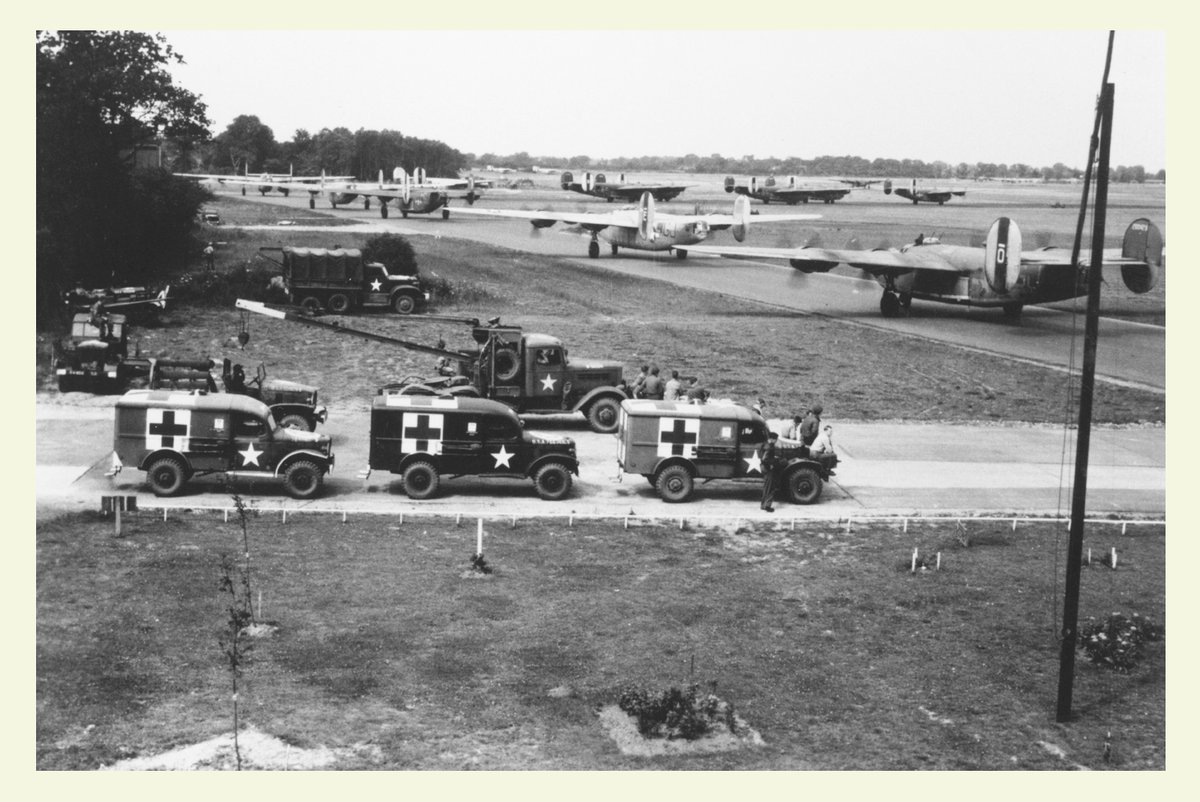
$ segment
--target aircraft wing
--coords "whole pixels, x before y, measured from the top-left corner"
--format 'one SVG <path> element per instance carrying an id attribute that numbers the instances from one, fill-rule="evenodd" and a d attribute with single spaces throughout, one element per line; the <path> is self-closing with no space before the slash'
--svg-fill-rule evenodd
<path id="1" fill-rule="evenodd" d="M 700 215 L 671 215 L 670 218 L 682 223 L 706 222 L 712 230 L 722 230 L 727 229 L 738 222 L 734 215 L 722 213 L 712 213 Z M 779 214 L 775 215 L 753 214 L 749 219 L 753 226 L 764 224 L 820 219 L 822 215 L 818 214 L 798 214 Z"/>
<path id="2" fill-rule="evenodd" d="M 850 250 L 815 248 L 772 248 L 692 245 L 688 247 L 689 254 L 708 254 L 728 257 L 758 259 L 778 259 L 801 265 L 806 262 L 825 265 L 834 264 L 845 264 L 865 271 L 874 275 L 901 274 L 917 270 L 925 270 L 963 274 L 969 272 L 968 268 L 955 265 L 935 252 L 919 249 L 908 252 L 893 250 Z"/>
<path id="3" fill-rule="evenodd" d="M 658 200 L 670 200 L 687 189 L 690 185 L 642 184 L 607 184 L 608 190 L 613 194 L 631 202 L 637 202 L 644 193 L 649 192 Z"/>
<path id="4" fill-rule="evenodd" d="M 470 208 L 456 208 L 455 215 L 485 216 L 521 219 L 546 223 L 562 222 L 597 229 L 612 226 L 638 228 L 638 217 L 636 209 L 627 209 L 606 213 L 555 212 L 548 210 L 536 210 L 532 211 Z"/>

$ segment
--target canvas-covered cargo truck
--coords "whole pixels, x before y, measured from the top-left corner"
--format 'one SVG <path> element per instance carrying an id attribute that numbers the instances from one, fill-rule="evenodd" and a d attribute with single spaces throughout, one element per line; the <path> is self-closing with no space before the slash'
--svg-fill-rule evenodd
<path id="1" fill-rule="evenodd" d="M 179 493 L 192 476 L 220 473 L 231 479 L 279 478 L 287 494 L 300 499 L 312 498 L 319 493 L 325 475 L 335 463 L 328 436 L 279 426 L 265 403 L 241 394 L 134 390 L 117 399 L 114 428 L 114 454 L 110 476 L 129 466 L 146 472 L 148 485 L 157 496 L 170 496 Z"/>
<path id="2" fill-rule="evenodd" d="M 331 249 L 286 247 L 259 249 L 266 256 L 269 251 L 280 251 L 284 285 L 291 303 L 301 306 L 314 313 L 322 311 L 343 314 L 363 309 L 389 309 L 400 314 L 410 314 L 430 299 L 416 275 L 389 274 L 383 263 L 365 261 L 359 249 Z"/>
<path id="3" fill-rule="evenodd" d="M 627 400 L 622 402 L 618 426 L 618 465 L 623 472 L 643 475 L 652 484 L 664 502 L 687 502 L 693 494 L 696 480 L 725 479 L 763 481 L 762 455 L 770 432 L 766 422 L 756 411 L 741 405 L 713 403 L 699 404 L 671 401 Z M 813 456 L 807 447 L 796 441 L 779 440 L 777 453 L 787 463 L 780 471 L 784 496 L 796 504 L 811 504 L 819 499 L 823 486 L 837 463 L 836 454 Z"/>

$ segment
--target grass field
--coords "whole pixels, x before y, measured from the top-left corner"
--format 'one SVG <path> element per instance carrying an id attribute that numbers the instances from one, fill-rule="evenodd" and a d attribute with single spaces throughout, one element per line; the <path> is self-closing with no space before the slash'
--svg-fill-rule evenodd
<path id="1" fill-rule="evenodd" d="M 1143 663 L 1128 675 L 1102 669 L 1078 655 L 1072 724 L 1055 724 L 1062 540 L 1061 526 L 921 523 L 864 528 L 815 523 L 702 530 L 596 522 L 488 521 L 484 553 L 495 572 L 486 579 L 468 579 L 475 523 L 315 516 L 249 519 L 254 604 L 276 634 L 256 641 L 242 681 L 241 720 L 301 750 L 324 746 L 338 754 L 337 769 L 1162 769 L 1165 764 L 1165 649 L 1152 642 Z M 65 516 L 37 525 L 37 764 L 40 769 L 90 769 L 191 744 L 233 729 L 229 674 L 217 642 L 227 599 L 218 589 L 220 555 L 241 555 L 237 518 L 185 513 L 169 519 L 126 516 L 122 536 L 93 516 Z M 644 758 L 622 754 L 595 715 L 629 686 L 662 689 L 708 682 L 763 739 L 763 746 L 707 756 Z M 1118 569 L 1085 567 L 1080 621 L 1121 610 L 1164 622 L 1164 533 L 1160 527 L 1096 526 L 1088 542 L 1119 553 Z M 914 547 L 928 560 L 941 551 L 942 570 L 908 571 Z"/>

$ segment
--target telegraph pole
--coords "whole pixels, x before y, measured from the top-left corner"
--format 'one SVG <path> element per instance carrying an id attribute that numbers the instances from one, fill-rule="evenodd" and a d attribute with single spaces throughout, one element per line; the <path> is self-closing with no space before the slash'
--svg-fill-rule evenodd
<path id="1" fill-rule="evenodd" d="M 1110 31 L 1108 55 L 1097 115 L 1100 130 L 1091 254 L 1087 275 L 1088 284 L 1084 349 L 1079 406 L 1079 418 L 1071 517 L 1066 572 L 1057 709 L 1057 722 L 1070 721 L 1077 639 L 1078 617 L 1088 461 L 1098 333 L 1100 287 L 1102 272 L 1114 90 L 1114 85 L 1107 82 L 1113 35 Z M 1073 253 L 1078 253 L 1078 242 Z"/>

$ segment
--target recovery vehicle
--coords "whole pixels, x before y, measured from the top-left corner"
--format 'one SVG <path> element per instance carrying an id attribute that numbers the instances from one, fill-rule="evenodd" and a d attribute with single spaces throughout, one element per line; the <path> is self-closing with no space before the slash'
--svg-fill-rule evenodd
<path id="1" fill-rule="evenodd" d="M 99 319 L 86 312 L 74 314 L 69 334 L 55 342 L 52 366 L 61 392 L 76 391 L 110 393 L 121 390 L 132 376 L 147 374 L 149 361 L 136 356 L 128 357 L 128 324 L 125 314 L 108 314 Z"/>
<path id="2" fill-rule="evenodd" d="M 401 314 L 410 314 L 429 299 L 429 294 L 422 287 L 418 275 L 389 274 L 382 262 L 365 262 L 359 249 L 332 249 L 285 247 L 260 247 L 260 254 L 283 268 L 284 287 L 291 303 L 301 306 L 313 314 L 325 310 L 339 315 L 361 309 L 386 308 Z M 280 252 L 280 260 L 272 258 L 269 252 Z"/>
<path id="3" fill-rule="evenodd" d="M 452 321 L 469 324 L 477 349 L 456 351 L 365 331 L 269 307 L 260 302 L 237 299 L 236 308 L 336 333 L 367 339 L 437 356 L 446 367 L 446 374 L 430 378 L 410 376 L 384 389 L 400 394 L 472 396 L 501 401 L 521 415 L 583 413 L 594 432 L 615 433 L 621 402 L 628 397 L 621 387 L 623 366 L 616 361 L 569 358 L 561 340 L 545 334 L 523 333 L 519 326 L 501 326 L 497 317 L 483 325 L 476 319 L 421 315 L 412 319 Z"/>

